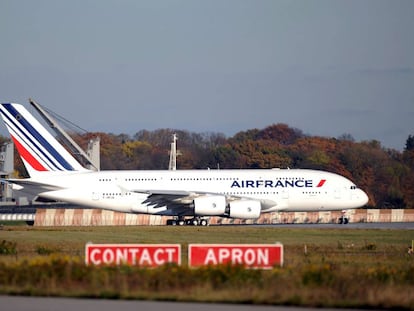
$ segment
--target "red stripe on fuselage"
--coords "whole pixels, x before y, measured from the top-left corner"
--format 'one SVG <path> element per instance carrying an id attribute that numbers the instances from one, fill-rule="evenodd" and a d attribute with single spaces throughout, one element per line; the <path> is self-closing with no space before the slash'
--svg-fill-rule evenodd
<path id="1" fill-rule="evenodd" d="M 40 162 L 36 160 L 33 156 L 24 146 L 19 143 L 17 139 L 14 138 L 14 136 L 12 136 L 13 141 L 20 155 L 34 170 L 39 171 L 47 171 L 47 170 Z"/>

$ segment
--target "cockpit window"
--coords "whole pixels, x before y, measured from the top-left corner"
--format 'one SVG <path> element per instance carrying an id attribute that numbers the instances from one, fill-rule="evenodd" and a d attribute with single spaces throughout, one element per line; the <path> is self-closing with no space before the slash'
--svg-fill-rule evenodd
<path id="1" fill-rule="evenodd" d="M 357 189 L 357 186 L 353 185 L 351 185 L 350 189 L 354 190 Z"/>

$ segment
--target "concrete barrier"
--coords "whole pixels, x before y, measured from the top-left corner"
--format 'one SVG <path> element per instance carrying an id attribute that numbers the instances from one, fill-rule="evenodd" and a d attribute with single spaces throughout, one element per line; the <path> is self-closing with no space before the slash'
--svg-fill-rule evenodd
<path id="1" fill-rule="evenodd" d="M 125 226 L 148 225 L 163 225 L 172 217 L 151 215 L 121 213 L 112 211 L 93 209 L 37 209 L 34 219 L 34 226 Z M 263 214 L 257 219 L 251 220 L 222 218 L 220 217 L 210 217 L 210 224 L 261 224 L 306 223 L 337 223 L 339 218 L 343 215 L 341 211 L 324 211 L 320 212 L 291 212 L 269 213 Z M 414 222 L 414 209 L 397 209 L 393 210 L 377 209 L 348 210 L 346 213 L 351 223 L 364 222 Z"/>

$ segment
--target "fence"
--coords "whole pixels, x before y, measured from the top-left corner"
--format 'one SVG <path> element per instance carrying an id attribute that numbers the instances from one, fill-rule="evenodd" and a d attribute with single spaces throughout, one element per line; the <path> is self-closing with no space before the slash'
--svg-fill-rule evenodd
<path id="1" fill-rule="evenodd" d="M 117 226 L 140 225 L 164 225 L 170 217 L 153 215 L 132 214 L 96 209 L 37 209 L 34 224 L 36 226 Z M 320 212 L 288 212 L 270 213 L 262 214 L 258 219 L 250 220 L 222 218 L 220 217 L 210 217 L 210 224 L 261 224 L 306 223 L 337 223 L 338 219 L 343 215 L 341 211 L 324 211 Z M 346 214 L 351 223 L 362 222 L 414 222 L 414 209 L 397 209 L 393 210 L 373 209 L 363 209 L 359 210 L 348 210 Z"/>

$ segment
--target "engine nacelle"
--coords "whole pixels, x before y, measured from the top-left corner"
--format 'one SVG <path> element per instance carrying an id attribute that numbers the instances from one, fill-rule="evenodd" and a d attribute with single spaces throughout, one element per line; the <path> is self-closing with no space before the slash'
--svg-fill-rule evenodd
<path id="1" fill-rule="evenodd" d="M 217 216 L 222 215 L 225 213 L 226 203 L 226 198 L 223 196 L 203 196 L 194 199 L 194 211 L 195 215 Z"/>
<path id="2" fill-rule="evenodd" d="M 260 201 L 250 200 L 238 200 L 230 202 L 229 207 L 229 215 L 231 218 L 254 219 L 258 218 L 260 216 L 261 212 L 261 205 Z"/>

